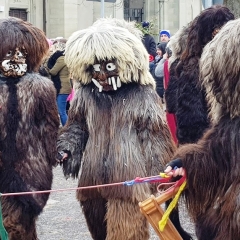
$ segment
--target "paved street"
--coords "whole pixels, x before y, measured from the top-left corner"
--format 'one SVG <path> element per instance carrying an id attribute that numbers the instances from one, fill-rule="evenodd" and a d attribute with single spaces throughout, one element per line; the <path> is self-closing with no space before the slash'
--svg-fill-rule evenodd
<path id="1" fill-rule="evenodd" d="M 50 197 L 46 206 L 45 207 L 43 212 L 40 216 L 37 223 L 37 228 L 39 240 L 90 240 L 92 239 L 86 225 L 84 217 L 81 211 L 80 206 L 75 196 L 75 190 L 70 191 L 56 192 L 50 194 Z M 59 166 L 54 169 L 54 178 L 53 185 L 52 189 L 60 189 L 73 188 L 77 187 L 77 180 L 70 179 L 66 180 L 63 176 L 62 170 Z M 188 218 L 184 212 L 181 222 L 182 221 L 185 229 L 189 231 L 193 232 L 193 225 L 189 222 Z M 155 240 L 159 239 L 154 231 L 152 229 L 150 240 Z M 185 212 L 184 209 L 181 211 Z"/>

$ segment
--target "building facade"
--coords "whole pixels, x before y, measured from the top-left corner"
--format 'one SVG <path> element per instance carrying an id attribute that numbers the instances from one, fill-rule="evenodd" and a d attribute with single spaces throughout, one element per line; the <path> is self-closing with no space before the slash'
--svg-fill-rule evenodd
<path id="1" fill-rule="evenodd" d="M 155 27 L 155 40 L 159 42 L 159 30 L 164 29 L 170 30 L 171 34 L 173 34 L 181 27 L 185 25 L 194 19 L 200 12 L 203 8 L 201 0 L 125 0 L 126 4 L 125 3 L 125 8 L 129 5 L 130 13 L 130 20 L 134 20 L 139 21 L 139 17 L 140 15 L 135 18 L 133 13 L 141 12 L 140 22 L 143 21 L 150 21 L 154 23 Z M 127 19 L 126 13 L 125 18 Z"/>
<path id="2" fill-rule="evenodd" d="M 116 0 L 115 3 L 107 2 L 112 0 L 105 0 L 104 4 L 99 0 L 16 0 L 0 0 L 0 18 L 4 18 L 10 16 L 18 17 L 28 21 L 45 31 L 47 37 L 52 38 L 61 36 L 67 38 L 75 31 L 89 26 L 100 17 L 110 17 L 123 18 L 127 20 L 142 21 L 153 21 L 156 29 L 156 39 L 157 41 L 159 31 L 162 29 L 169 29 L 173 35 L 181 26 L 185 25 L 193 19 L 202 9 L 202 0 Z M 209 2 L 210 0 L 204 0 Z"/>

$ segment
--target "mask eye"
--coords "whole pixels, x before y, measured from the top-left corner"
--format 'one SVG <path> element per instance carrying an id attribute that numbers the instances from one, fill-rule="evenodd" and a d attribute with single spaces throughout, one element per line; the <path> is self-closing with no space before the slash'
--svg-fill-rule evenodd
<path id="1" fill-rule="evenodd" d="M 12 56 L 12 51 L 8 51 L 8 54 L 7 52 L 6 57 L 8 57 Z"/>
<path id="2" fill-rule="evenodd" d="M 17 56 L 22 57 L 24 55 L 20 52 L 17 52 Z"/>
<path id="3" fill-rule="evenodd" d="M 93 65 L 94 71 L 99 72 L 100 72 L 100 64 L 95 64 Z"/>
<path id="4" fill-rule="evenodd" d="M 116 69 L 116 65 L 113 63 L 110 63 L 106 64 L 106 70 L 111 71 L 112 71 Z"/>

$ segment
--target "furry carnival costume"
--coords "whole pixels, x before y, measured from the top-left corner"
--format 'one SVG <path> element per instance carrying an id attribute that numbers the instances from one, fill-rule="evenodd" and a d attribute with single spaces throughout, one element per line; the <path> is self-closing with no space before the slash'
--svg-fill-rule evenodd
<path id="1" fill-rule="evenodd" d="M 68 121 L 59 137 L 58 150 L 63 150 L 70 155 L 69 159 L 63 162 L 65 176 L 79 177 L 79 187 L 118 182 L 133 179 L 138 176 L 149 176 L 158 174 L 160 169 L 169 161 L 174 151 L 174 146 L 165 121 L 160 99 L 154 89 L 155 83 L 148 69 L 148 55 L 140 39 L 133 34 L 139 34 L 132 23 L 110 19 L 104 19 L 98 21 L 92 26 L 87 29 L 76 32 L 70 37 L 67 43 L 65 60 L 75 79 L 79 79 L 79 86 L 75 87 L 75 94 L 71 104 Z M 144 183 L 129 187 L 121 186 L 84 190 L 79 190 L 77 194 L 91 234 L 94 239 L 102 240 L 106 239 L 111 240 L 115 239 L 122 240 L 131 239 L 144 240 L 149 238 L 148 225 L 145 217 L 140 213 L 138 202 L 147 198 L 151 193 L 155 192 L 155 187 Z"/>
<path id="2" fill-rule="evenodd" d="M 235 18 L 227 7 L 215 5 L 202 11 L 199 16 L 196 17 L 190 25 L 186 48 L 184 52 L 181 55 L 180 61 L 175 70 L 177 74 L 177 84 L 175 85 L 177 88 L 177 103 L 174 110 L 176 115 L 177 125 L 177 136 L 179 144 L 194 143 L 202 137 L 204 132 L 209 126 L 208 111 L 205 96 L 205 90 L 200 87 L 199 80 L 199 61 L 204 47 L 218 32 L 225 23 Z M 174 92 L 172 86 L 170 89 Z"/>
<path id="3" fill-rule="evenodd" d="M 165 90 L 165 94 L 166 108 L 167 112 L 172 114 L 176 114 L 177 105 L 178 89 L 178 79 L 176 71 L 176 67 L 178 64 L 180 60 L 181 55 L 185 49 L 186 48 L 187 38 L 189 31 L 189 27 L 184 27 L 179 30 L 176 33 L 170 40 L 170 44 L 172 53 L 172 55 L 169 59 L 169 81 L 167 89 Z"/>
<path id="4" fill-rule="evenodd" d="M 240 204 L 239 200 L 240 194 L 240 176 L 239 172 L 240 166 L 240 153 L 239 149 L 240 139 L 240 107 L 239 103 L 240 85 L 240 57 L 239 50 L 240 20 L 237 19 L 226 24 L 217 35 L 204 49 L 200 62 L 200 68 L 201 78 L 205 87 L 207 100 L 211 111 L 210 112 L 212 123 L 211 127 L 197 144 L 189 144 L 182 147 L 177 151 L 175 157 L 182 159 L 182 166 L 186 169 L 187 177 L 187 188 L 184 193 L 188 208 L 196 224 L 196 233 L 199 240 L 220 240 L 224 239 L 233 240 L 240 239 Z"/>
<path id="5" fill-rule="evenodd" d="M 52 178 L 52 165 L 55 164 L 57 132 L 59 123 L 55 101 L 55 91 L 51 81 L 34 72 L 38 70 L 40 64 L 43 57 L 47 52 L 49 47 L 43 32 L 30 24 L 19 19 L 15 18 L 0 19 L 0 37 L 5 40 L 1 43 L 0 50 L 0 112 L 1 110 L 0 120 L 0 192 L 3 193 L 47 190 L 51 188 Z M 33 240 L 37 239 L 35 225 L 36 218 L 41 212 L 48 198 L 48 194 L 36 194 L 1 198 L 2 203 L 3 221 L 5 227 L 9 235 L 9 240 Z"/>

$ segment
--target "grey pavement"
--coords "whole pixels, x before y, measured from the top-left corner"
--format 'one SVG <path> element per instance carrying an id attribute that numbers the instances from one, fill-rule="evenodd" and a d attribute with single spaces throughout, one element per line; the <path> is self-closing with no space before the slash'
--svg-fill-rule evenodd
<path id="1" fill-rule="evenodd" d="M 69 191 L 53 192 L 51 193 L 48 202 L 39 218 L 37 222 L 37 229 L 39 240 L 90 240 L 92 239 L 87 227 L 84 217 L 81 211 L 80 205 L 76 198 L 76 194 L 75 190 L 67 190 Z M 77 188 L 77 180 L 70 179 L 66 180 L 63 175 L 62 170 L 59 166 L 54 169 L 54 177 L 52 189 L 60 189 Z M 184 228 L 189 232 L 193 233 L 194 229 L 193 225 L 190 221 L 185 209 L 184 205 L 181 204 L 180 209 L 181 213 L 181 222 Z M 155 240 L 159 239 L 156 233 L 155 233 L 151 227 L 151 235 L 150 240 Z"/>

